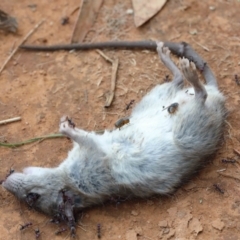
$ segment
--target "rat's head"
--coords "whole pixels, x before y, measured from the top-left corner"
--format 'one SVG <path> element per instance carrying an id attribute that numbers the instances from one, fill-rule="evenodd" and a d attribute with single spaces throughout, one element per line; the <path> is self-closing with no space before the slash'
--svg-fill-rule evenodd
<path id="1" fill-rule="evenodd" d="M 23 173 L 13 173 L 9 176 L 7 178 L 3 183 L 3 187 L 15 195 L 16 197 L 25 202 L 31 207 L 35 208 L 45 213 L 52 215 L 57 211 L 58 207 L 58 200 L 59 192 L 63 187 L 61 183 L 62 182 L 59 176 L 57 169 L 52 169 L 36 167 L 28 167 L 23 170 Z"/>

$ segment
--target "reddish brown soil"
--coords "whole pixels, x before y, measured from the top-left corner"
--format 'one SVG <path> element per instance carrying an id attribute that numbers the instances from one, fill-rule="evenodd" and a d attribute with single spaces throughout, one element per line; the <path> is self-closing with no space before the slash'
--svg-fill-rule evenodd
<path id="1" fill-rule="evenodd" d="M 126 10 L 132 6 L 130 0 L 121 5 L 112 0 L 106 0 L 91 31 L 87 37 L 86 41 L 95 41 L 119 39 L 126 40 L 157 39 L 189 42 L 209 63 L 216 75 L 221 89 L 227 98 L 227 106 L 229 110 L 224 141 L 215 158 L 189 183 L 177 191 L 174 195 L 167 198 L 157 197 L 122 202 L 117 205 L 112 202 L 85 211 L 77 230 L 77 239 L 97 239 L 97 223 L 102 225 L 102 239 L 150 240 L 155 239 L 240 239 L 240 164 L 222 164 L 221 159 L 229 157 L 240 161 L 240 157 L 233 153 L 233 149 L 240 149 L 240 113 L 239 109 L 240 97 L 240 88 L 234 80 L 234 74 L 240 74 L 240 17 L 239 13 L 240 2 L 235 0 L 223 1 L 206 0 L 202 1 L 178 1 L 170 0 L 161 12 L 139 30 L 135 28 L 132 15 L 125 15 Z M 112 107 L 104 110 L 104 93 L 110 89 L 111 67 L 96 51 L 82 52 L 62 52 L 47 53 L 18 51 L 0 76 L 1 85 L 0 104 L 1 120 L 21 115 L 23 121 L 0 126 L 0 139 L 9 142 L 17 142 L 37 136 L 58 132 L 59 117 L 68 113 L 74 120 L 78 127 L 88 130 L 96 130 L 113 127 L 118 118 L 130 114 L 123 110 L 129 101 L 133 99 L 138 102 L 146 92 L 158 83 L 162 82 L 164 77 L 168 72 L 159 61 L 157 54 L 146 51 L 119 51 L 104 51 L 110 58 L 118 58 L 120 62 L 118 74 L 116 94 Z M 17 45 L 30 29 L 42 19 L 46 19 L 45 23 L 28 39 L 28 43 L 40 44 L 69 43 L 77 12 L 70 16 L 70 24 L 63 26 L 60 23 L 61 18 L 70 14 L 79 4 L 78 0 L 68 1 L 63 0 L 53 1 L 40 0 L 33 2 L 29 0 L 15 1 L 1 0 L 0 8 L 16 16 L 19 22 L 19 35 L 0 34 L 0 47 L 1 65 L 8 56 L 12 48 Z M 35 239 L 34 229 L 39 228 L 42 234 L 40 239 L 69 239 L 69 232 L 54 236 L 59 227 L 49 223 L 49 218 L 37 212 L 30 210 L 2 188 L 0 192 L 0 239 Z M 0 175 L 2 179 L 12 166 L 17 171 L 29 165 L 51 167 L 58 165 L 66 156 L 72 144 L 68 139 L 52 139 L 14 149 L 0 147 Z M 28 222 L 33 222 L 32 228 L 19 232 L 19 225 Z M 213 184 L 218 184 L 226 192 L 222 194 L 214 189 Z M 34 3 L 38 4 L 35 10 L 27 6 Z M 220 175 L 218 171 L 224 169 L 221 173 L 231 176 Z M 209 51 L 204 50 L 205 46 Z"/>

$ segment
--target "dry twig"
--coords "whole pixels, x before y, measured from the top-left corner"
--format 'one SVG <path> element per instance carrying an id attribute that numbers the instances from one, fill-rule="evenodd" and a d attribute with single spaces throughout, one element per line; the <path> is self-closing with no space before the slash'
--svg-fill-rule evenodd
<path id="1" fill-rule="evenodd" d="M 96 52 L 100 54 L 105 60 L 112 64 L 113 64 L 113 60 L 111 59 L 107 56 L 100 50 L 97 49 Z"/>
<path id="2" fill-rule="evenodd" d="M 118 59 L 114 59 L 114 60 L 111 59 L 107 56 L 101 51 L 100 50 L 96 50 L 104 59 L 112 64 L 112 71 L 111 84 L 111 88 L 109 94 L 108 94 L 106 102 L 104 106 L 106 108 L 110 107 L 112 103 L 115 94 L 116 84 L 117 74 L 119 62 Z"/>
<path id="3" fill-rule="evenodd" d="M 0 121 L 0 125 L 1 125 L 14 122 L 16 121 L 20 121 L 21 119 L 21 117 L 13 117 L 15 118 L 5 119 L 7 120 L 2 120 Z"/>
<path id="4" fill-rule="evenodd" d="M 205 46 L 199 43 L 192 38 L 193 41 L 198 45 L 204 49 L 204 50 L 209 52 L 210 50 Z"/>
<path id="5" fill-rule="evenodd" d="M 240 151 L 236 150 L 238 149 L 233 149 L 234 153 L 236 153 L 239 157 L 240 155 Z"/>
<path id="6" fill-rule="evenodd" d="M 218 172 L 219 174 L 224 176 L 227 177 L 232 178 L 236 180 L 240 180 L 240 177 L 238 177 L 231 175 L 220 172 Z"/>
<path id="7" fill-rule="evenodd" d="M 20 43 L 12 52 L 5 61 L 0 70 L 0 75 L 4 69 L 9 61 L 10 61 L 17 51 L 19 47 L 19 46 L 23 45 L 26 40 L 40 27 L 45 20 L 40 21 L 38 24 L 36 24 L 34 28 L 28 32 L 28 33 L 23 39 Z"/>

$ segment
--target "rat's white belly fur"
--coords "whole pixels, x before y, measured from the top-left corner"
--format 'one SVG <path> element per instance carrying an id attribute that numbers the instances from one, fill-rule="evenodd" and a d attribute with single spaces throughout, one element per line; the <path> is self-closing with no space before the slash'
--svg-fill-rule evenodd
<path id="1" fill-rule="evenodd" d="M 177 91 L 173 89 L 166 83 L 165 88 L 161 85 L 154 88 L 150 93 L 146 95 L 133 111 L 130 117 L 130 123 L 122 127 L 111 132 L 107 131 L 102 135 L 96 135 L 93 133 L 88 133 L 94 135 L 94 139 L 99 147 L 106 155 L 106 157 L 109 161 L 112 176 L 120 186 L 129 186 L 136 187 L 142 196 L 144 191 L 147 195 L 151 192 L 165 193 L 171 191 L 172 186 L 179 181 L 178 174 L 183 175 L 184 170 L 184 161 L 189 161 L 193 158 L 197 158 L 195 151 L 193 157 L 189 152 L 187 157 L 183 154 L 174 141 L 174 132 L 175 126 L 179 124 L 179 119 L 189 114 L 185 111 L 191 111 L 191 106 L 196 109 L 193 88 L 187 88 Z M 79 145 L 75 143 L 75 146 L 69 154 L 68 158 L 59 166 L 69 167 L 71 161 L 75 164 L 77 159 L 82 160 L 81 151 Z M 217 89 L 210 86 L 205 86 L 209 95 L 205 104 L 212 110 L 214 103 L 214 97 L 219 102 L 219 97 L 224 99 Z M 174 103 L 179 103 L 177 111 L 171 115 L 165 108 Z M 169 164 L 169 159 L 174 159 L 173 165 Z M 151 180 L 151 190 L 146 188 Z M 189 172 L 189 165 L 185 170 Z M 169 90 L 169 94 L 165 93 Z M 141 187 L 144 189 L 142 192 Z"/>

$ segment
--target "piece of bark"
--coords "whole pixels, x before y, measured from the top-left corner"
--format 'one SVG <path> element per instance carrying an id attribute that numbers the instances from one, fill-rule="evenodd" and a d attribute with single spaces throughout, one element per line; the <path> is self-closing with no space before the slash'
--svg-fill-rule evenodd
<path id="1" fill-rule="evenodd" d="M 97 14 L 102 4 L 103 0 L 81 0 L 79 12 L 78 16 L 74 29 L 72 36 L 71 43 L 79 43 L 83 41 L 87 33 L 88 33 L 92 26 L 95 21 Z"/>
<path id="2" fill-rule="evenodd" d="M 134 11 L 134 20 L 136 27 L 140 27 L 142 25 L 146 22 L 161 10 L 167 1 L 168 0 L 147 0 L 149 1 L 143 0 L 132 0 L 133 7 Z"/>

